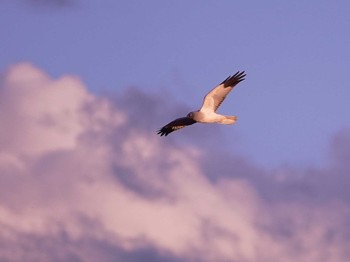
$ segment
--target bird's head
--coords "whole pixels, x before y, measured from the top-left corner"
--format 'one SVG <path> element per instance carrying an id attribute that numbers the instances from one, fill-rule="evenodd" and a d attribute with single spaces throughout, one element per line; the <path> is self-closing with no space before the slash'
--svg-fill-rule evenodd
<path id="1" fill-rule="evenodd" d="M 194 115 L 194 112 L 189 112 L 187 115 L 187 117 L 193 119 Z"/>
<path id="2" fill-rule="evenodd" d="M 187 115 L 188 118 L 194 119 L 196 117 L 196 113 L 197 115 L 199 111 L 192 111 L 194 112 L 189 112 Z"/>

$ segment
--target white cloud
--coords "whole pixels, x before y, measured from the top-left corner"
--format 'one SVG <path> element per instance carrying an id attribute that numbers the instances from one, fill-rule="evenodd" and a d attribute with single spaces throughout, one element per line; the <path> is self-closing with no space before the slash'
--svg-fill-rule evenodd
<path id="1" fill-rule="evenodd" d="M 113 112 L 113 117 L 106 101 L 96 99 L 93 95 L 89 94 L 79 79 L 71 76 L 66 76 L 56 80 L 51 79 L 43 72 L 27 63 L 11 67 L 6 73 L 0 93 L 1 100 L 0 109 L 2 113 L 0 121 L 2 126 L 7 127 L 0 130 L 0 142 L 2 149 L 6 152 L 12 152 L 15 154 L 24 154 L 28 155 L 39 154 L 43 154 L 53 150 L 68 149 L 72 149 L 76 147 L 77 139 L 79 135 L 89 129 L 99 128 L 99 124 L 104 121 L 110 121 L 113 123 L 125 121 L 122 113 Z M 89 113 L 93 116 L 86 113 L 87 108 L 91 109 Z M 99 107 L 97 110 L 93 107 Z"/>
<path id="2" fill-rule="evenodd" d="M 87 253 L 102 261 L 115 261 L 115 256 L 131 258 L 135 261 L 145 261 L 136 253 L 146 248 L 151 252 L 154 259 L 189 261 L 308 261 L 345 261 L 349 255 L 349 228 L 347 224 L 350 208 L 340 199 L 319 203 L 288 200 L 268 201 L 262 197 L 257 184 L 249 178 L 218 177 L 214 183 L 210 181 L 202 163 L 204 154 L 213 154 L 195 146 L 169 143 L 128 120 L 128 109 L 120 108 L 107 98 L 97 97 L 89 92 L 77 77 L 65 76 L 55 80 L 28 63 L 12 66 L 5 74 L 0 88 L 0 123 L 2 128 L 0 134 L 0 243 L 12 243 L 11 247 L 4 245 L 0 250 L 0 258 L 17 261 L 30 257 L 34 261 L 87 259 Z M 58 245 L 61 249 L 60 255 L 53 251 Z M 116 254 L 109 250 L 117 250 Z"/>

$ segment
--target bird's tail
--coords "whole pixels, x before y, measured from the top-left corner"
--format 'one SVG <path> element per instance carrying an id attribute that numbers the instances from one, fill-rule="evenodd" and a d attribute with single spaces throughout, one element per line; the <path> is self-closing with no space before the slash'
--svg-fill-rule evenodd
<path id="1" fill-rule="evenodd" d="M 237 120 L 237 116 L 224 116 L 224 118 L 218 123 L 230 125 L 235 123 Z"/>

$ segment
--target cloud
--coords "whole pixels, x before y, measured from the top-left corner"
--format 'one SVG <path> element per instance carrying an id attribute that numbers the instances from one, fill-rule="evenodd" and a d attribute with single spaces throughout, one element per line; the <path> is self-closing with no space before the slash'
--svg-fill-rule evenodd
<path id="1" fill-rule="evenodd" d="M 165 105 L 162 98 L 152 94 L 146 94 L 136 88 L 126 90 L 125 94 L 109 97 L 99 97 L 89 92 L 79 78 L 68 75 L 55 80 L 28 62 L 11 66 L 2 76 L 0 90 L 0 201 L 0 260 L 5 261 L 207 261 L 282 261 L 346 261 L 350 254 L 349 195 L 349 166 L 347 162 L 350 145 L 348 130 L 341 131 L 331 144 L 330 155 L 331 161 L 322 169 L 297 170 L 290 167 L 264 171 L 249 159 L 210 148 L 210 133 L 206 134 L 191 143 L 189 138 L 195 134 L 195 127 L 165 139 L 154 135 L 160 120 L 177 111 L 176 105 Z"/>

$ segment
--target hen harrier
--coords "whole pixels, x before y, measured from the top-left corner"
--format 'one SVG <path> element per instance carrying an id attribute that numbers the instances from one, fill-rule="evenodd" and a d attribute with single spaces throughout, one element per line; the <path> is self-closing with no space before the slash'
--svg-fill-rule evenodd
<path id="1" fill-rule="evenodd" d="M 160 129 L 157 134 L 160 134 L 160 136 L 166 136 L 170 133 L 177 130 L 193 124 L 197 122 L 202 123 L 211 123 L 230 124 L 234 124 L 238 118 L 235 116 L 226 116 L 218 114 L 216 112 L 218 108 L 232 89 L 240 82 L 243 81 L 246 75 L 244 71 L 239 73 L 239 71 L 235 74 L 227 78 L 220 84 L 210 91 L 204 98 L 202 106 L 199 110 L 191 112 L 185 117 L 179 118 L 169 123 Z"/>

